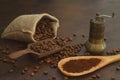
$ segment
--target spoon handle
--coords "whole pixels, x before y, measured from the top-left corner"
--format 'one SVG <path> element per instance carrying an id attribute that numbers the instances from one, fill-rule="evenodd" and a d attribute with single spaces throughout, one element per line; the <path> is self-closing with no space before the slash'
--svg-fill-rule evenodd
<path id="1" fill-rule="evenodd" d="M 120 60 L 120 54 L 118 54 L 116 55 L 107 57 L 110 59 L 108 59 L 110 63 L 115 62 Z"/>
<path id="2" fill-rule="evenodd" d="M 17 58 L 29 53 L 30 53 L 30 50 L 29 49 L 26 49 L 22 50 L 14 52 L 9 55 L 8 54 L 9 58 L 13 59 L 17 59 Z"/>

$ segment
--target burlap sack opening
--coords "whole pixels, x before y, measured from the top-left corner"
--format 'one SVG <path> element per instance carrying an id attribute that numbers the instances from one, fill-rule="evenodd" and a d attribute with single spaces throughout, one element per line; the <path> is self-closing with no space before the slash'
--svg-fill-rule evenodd
<path id="1" fill-rule="evenodd" d="M 37 14 L 27 15 L 23 15 L 19 16 L 12 21 L 7 27 L 4 31 L 1 36 L 1 38 L 10 39 L 21 41 L 28 42 L 36 42 L 36 41 L 33 36 L 34 36 L 36 30 L 36 26 L 40 24 L 38 23 L 42 20 L 40 19 L 47 18 L 51 20 L 51 24 L 50 27 L 52 27 L 54 32 L 54 37 L 51 38 L 55 38 L 57 36 L 57 32 L 59 25 L 59 21 L 56 17 L 49 15 L 51 14 L 44 13 L 42 14 Z"/>

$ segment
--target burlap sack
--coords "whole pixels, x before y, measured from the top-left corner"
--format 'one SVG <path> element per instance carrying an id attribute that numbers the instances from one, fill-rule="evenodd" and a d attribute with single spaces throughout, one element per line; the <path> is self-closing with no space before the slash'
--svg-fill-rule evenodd
<path id="1" fill-rule="evenodd" d="M 53 37 L 54 39 L 57 35 L 57 30 L 59 26 L 59 20 L 53 16 L 50 15 L 46 13 L 42 13 L 44 14 L 37 14 L 27 15 L 23 15 L 19 16 L 12 21 L 7 27 L 4 31 L 1 36 L 1 38 L 10 39 L 11 39 L 27 42 L 36 42 L 36 41 L 33 36 L 35 32 L 37 23 L 43 18 L 46 17 L 49 19 L 53 20 L 54 21 L 50 24 L 53 24 L 49 27 L 52 27 L 54 32 L 54 37 Z"/>

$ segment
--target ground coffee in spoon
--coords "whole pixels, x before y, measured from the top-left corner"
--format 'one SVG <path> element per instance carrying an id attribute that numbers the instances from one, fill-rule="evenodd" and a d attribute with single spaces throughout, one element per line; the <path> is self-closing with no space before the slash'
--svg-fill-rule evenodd
<path id="1" fill-rule="evenodd" d="M 89 59 L 81 59 L 75 60 L 71 60 L 68 62 L 67 62 L 63 65 L 63 69 L 68 72 L 75 73 L 79 73 L 90 69 L 95 66 L 99 64 L 101 60 L 96 58 L 93 58 Z"/>

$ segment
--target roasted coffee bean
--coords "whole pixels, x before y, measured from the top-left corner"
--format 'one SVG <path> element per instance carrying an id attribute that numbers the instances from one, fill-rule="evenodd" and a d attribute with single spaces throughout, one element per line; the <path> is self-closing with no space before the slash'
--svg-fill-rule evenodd
<path id="1" fill-rule="evenodd" d="M 47 53 L 47 52 L 57 48 L 60 48 L 60 46 L 55 43 L 54 40 L 47 40 L 45 41 L 39 42 L 30 46 L 30 48 L 34 51 L 40 53 L 38 54 L 42 54 Z M 43 43 L 44 43 L 44 44 L 43 45 Z"/>
<path id="2" fill-rule="evenodd" d="M 0 45 L 0 51 L 3 50 L 3 49 Z"/>
<path id="3" fill-rule="evenodd" d="M 56 76 L 52 76 L 52 80 L 56 80 Z"/>
<path id="4" fill-rule="evenodd" d="M 68 41 L 72 41 L 73 39 L 73 37 L 69 37 L 68 40 Z"/>
<path id="5" fill-rule="evenodd" d="M 35 34 L 34 35 L 34 39 L 38 41 L 41 40 L 43 40 L 49 38 L 53 38 L 54 36 L 53 28 L 52 28 L 50 23 L 52 22 L 50 21 L 47 20 L 47 21 L 44 19 L 42 19 L 38 24 L 36 28 Z"/>
<path id="6" fill-rule="evenodd" d="M 32 71 L 30 74 L 31 77 L 34 77 L 35 75 L 34 71 L 33 73 Z"/>
<path id="7" fill-rule="evenodd" d="M 112 77 L 111 80 L 116 80 L 116 78 Z"/>
<path id="8" fill-rule="evenodd" d="M 104 38 L 104 41 L 108 40 L 106 39 L 108 38 Z"/>
<path id="9" fill-rule="evenodd" d="M 119 71 L 120 70 L 120 66 L 116 67 L 116 70 Z"/>
<path id="10" fill-rule="evenodd" d="M 14 72 L 14 69 L 11 69 L 8 71 L 9 73 Z"/>
<path id="11" fill-rule="evenodd" d="M 8 59 L 7 58 L 3 58 L 2 61 L 6 63 L 7 61 L 8 63 Z"/>
<path id="12" fill-rule="evenodd" d="M 13 64 L 13 67 L 17 67 L 18 65 L 17 64 Z"/>
<path id="13" fill-rule="evenodd" d="M 48 63 L 52 62 L 52 59 L 50 58 L 48 58 L 44 60 L 46 61 L 44 62 Z"/>
<path id="14" fill-rule="evenodd" d="M 100 78 L 100 74 L 96 74 L 96 78 Z"/>
<path id="15" fill-rule="evenodd" d="M 43 74 L 46 75 L 48 74 L 48 71 L 44 71 Z"/>
<path id="16" fill-rule="evenodd" d="M 34 73 L 38 72 L 38 69 L 34 69 L 33 72 L 36 72 Z"/>
<path id="17" fill-rule="evenodd" d="M 24 78 L 24 80 L 29 80 L 29 78 Z"/>
<path id="18" fill-rule="evenodd" d="M 120 53 L 120 50 L 118 49 L 116 49 L 117 54 L 119 51 Z"/>
<path id="19" fill-rule="evenodd" d="M 35 66 L 35 69 L 39 69 L 40 67 L 39 66 Z"/>
<path id="20" fill-rule="evenodd" d="M 22 70 L 21 74 L 23 75 L 27 72 L 25 70 Z"/>
<path id="21" fill-rule="evenodd" d="M 27 71 L 28 71 L 28 68 L 26 67 L 22 70 Z"/>
<path id="22" fill-rule="evenodd" d="M 76 33 L 75 34 L 74 32 L 73 37 L 76 37 Z"/>
<path id="23" fill-rule="evenodd" d="M 69 78 L 68 77 L 64 77 L 64 80 L 68 80 Z"/>
<path id="24" fill-rule="evenodd" d="M 11 63 L 14 64 L 16 63 L 16 60 L 10 60 Z"/>
<path id="25" fill-rule="evenodd" d="M 96 75 L 92 75 L 91 78 L 97 78 L 97 76 Z"/>
<path id="26" fill-rule="evenodd" d="M 51 80 L 51 78 L 46 79 L 49 80 Z"/>
<path id="27" fill-rule="evenodd" d="M 82 37 L 85 38 L 85 36 L 86 35 L 82 34 Z"/>
<path id="28" fill-rule="evenodd" d="M 3 55 L 4 54 L 8 53 L 8 51 L 4 49 L 5 50 L 2 50 Z"/>
<path id="29" fill-rule="evenodd" d="M 2 61 L 2 57 L 0 57 L 0 61 Z"/>
<path id="30" fill-rule="evenodd" d="M 44 61 L 42 59 L 40 62 L 39 60 L 39 65 L 41 65 Z"/>
<path id="31" fill-rule="evenodd" d="M 94 80 L 94 79 L 90 77 L 91 78 L 84 79 L 87 80 Z"/>

